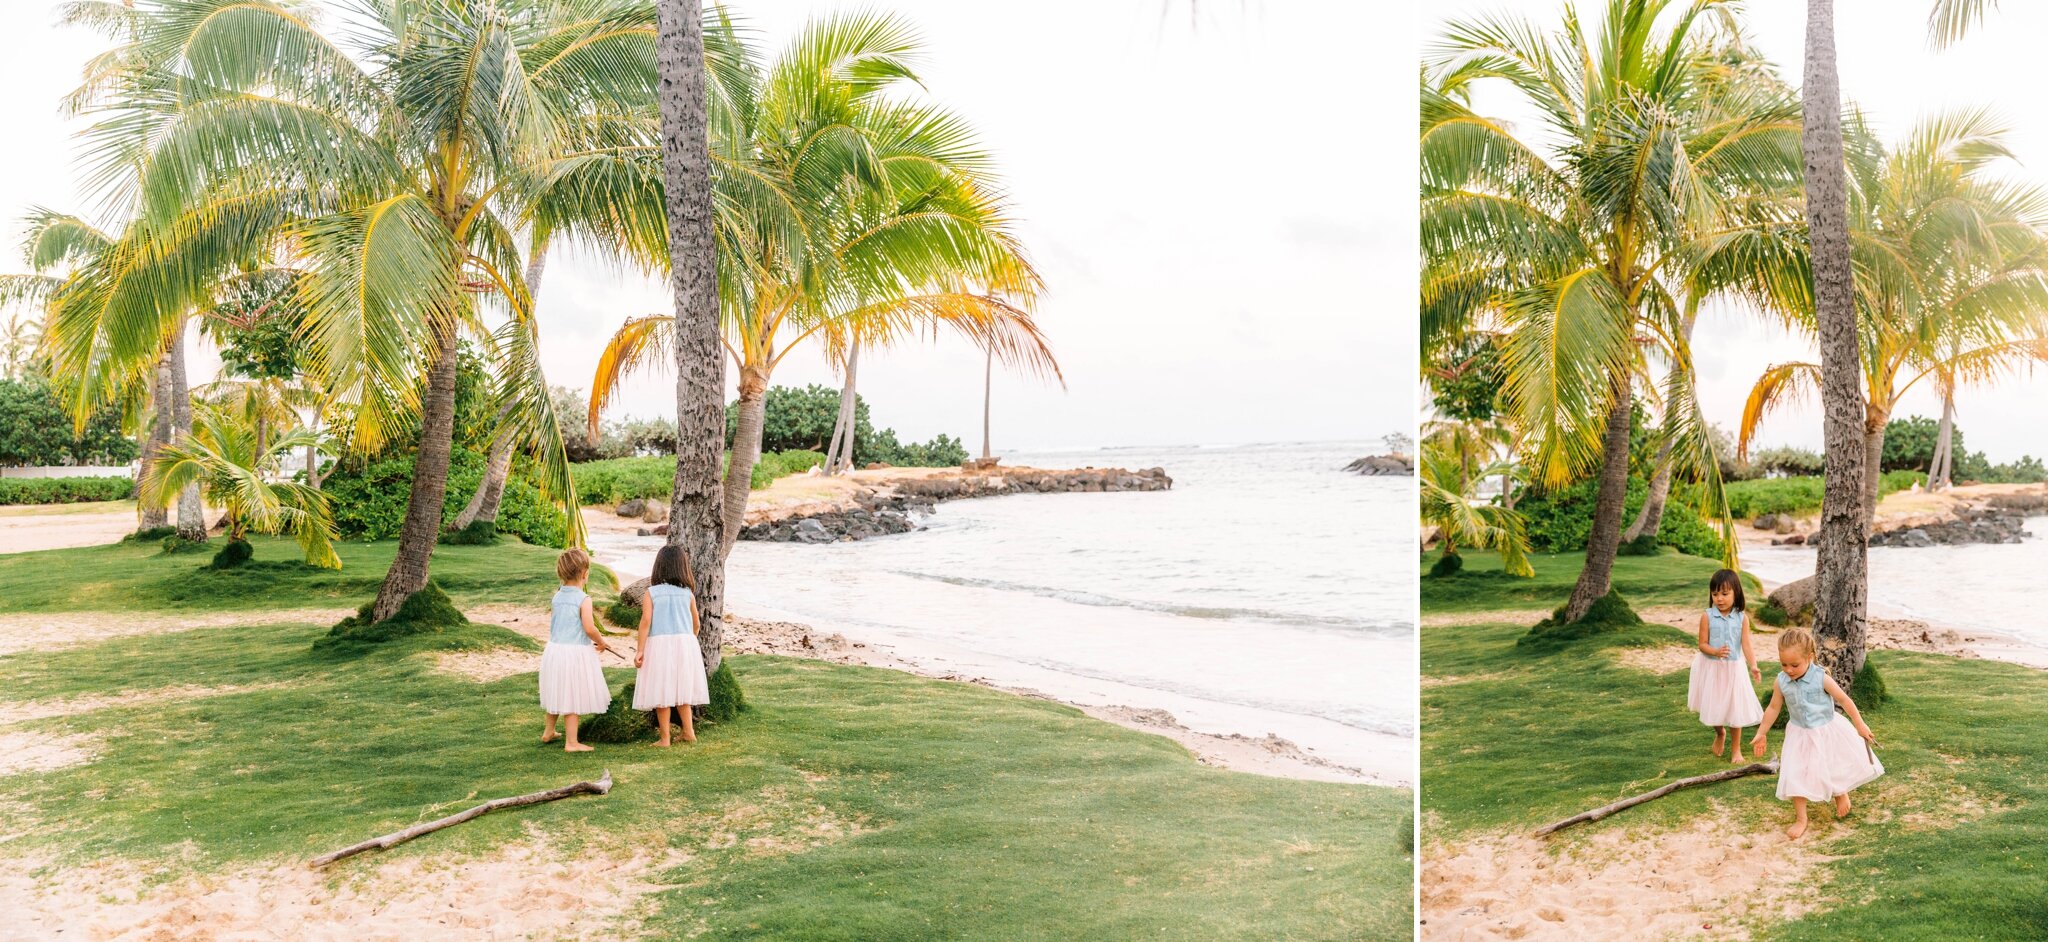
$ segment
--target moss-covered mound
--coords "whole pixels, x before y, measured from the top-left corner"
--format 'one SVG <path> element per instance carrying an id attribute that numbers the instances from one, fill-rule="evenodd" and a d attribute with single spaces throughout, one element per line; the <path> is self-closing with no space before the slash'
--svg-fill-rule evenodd
<path id="1" fill-rule="evenodd" d="M 1617 556 L 1657 556 L 1661 550 L 1657 535 L 1652 533 L 1645 533 L 1632 540 L 1624 542 L 1617 548 Z"/>
<path id="2" fill-rule="evenodd" d="M 160 543 L 164 538 L 176 535 L 176 527 L 164 526 L 141 529 L 122 537 L 122 542 L 147 543 Z"/>
<path id="3" fill-rule="evenodd" d="M 604 620 L 615 627 L 637 630 L 642 613 L 641 608 L 621 599 L 603 607 L 602 614 Z"/>
<path id="4" fill-rule="evenodd" d="M 1463 560 L 1461 556 L 1452 552 L 1446 552 L 1432 565 L 1428 573 L 1429 578 L 1446 578 L 1457 574 L 1463 567 Z"/>
<path id="5" fill-rule="evenodd" d="M 1582 618 L 1574 622 L 1564 621 L 1564 605 L 1557 608 L 1551 616 L 1533 626 L 1516 644 L 1523 648 L 1543 648 L 1560 646 L 1599 635 L 1627 630 L 1645 624 L 1616 590 L 1610 592 L 1594 602 Z"/>
<path id="6" fill-rule="evenodd" d="M 613 697 L 606 713 L 581 717 L 578 738 L 584 742 L 606 744 L 627 743 L 654 739 L 657 731 L 649 711 L 634 710 L 631 706 L 635 685 L 629 683 Z"/>
<path id="7" fill-rule="evenodd" d="M 494 545 L 501 540 L 495 521 L 478 519 L 473 521 L 464 528 L 443 534 L 438 542 L 445 545 Z"/>
<path id="8" fill-rule="evenodd" d="M 254 552 L 253 545 L 245 539 L 231 539 L 216 553 L 209 565 L 213 570 L 227 570 L 236 568 L 250 561 Z"/>
<path id="9" fill-rule="evenodd" d="M 1860 711 L 1868 713 L 1875 710 L 1884 703 L 1891 699 L 1884 680 L 1872 661 L 1866 659 L 1865 665 L 1856 673 L 1849 691 L 1852 699 Z"/>
<path id="10" fill-rule="evenodd" d="M 204 547 L 206 541 L 200 540 L 189 540 L 177 534 L 174 527 L 172 532 L 160 540 L 161 552 L 167 555 L 176 554 L 196 550 Z"/>
<path id="11" fill-rule="evenodd" d="M 710 703 L 699 708 L 698 715 L 714 723 L 728 722 L 735 719 L 743 712 L 749 709 L 743 693 L 728 663 L 721 661 L 719 668 L 708 677 Z"/>
<path id="12" fill-rule="evenodd" d="M 1776 601 L 1768 600 L 1754 610 L 1753 614 L 1756 621 L 1770 627 L 1779 628 L 1790 626 L 1792 622 L 1791 616 Z"/>
<path id="13" fill-rule="evenodd" d="M 371 622 L 372 602 L 364 604 L 356 614 L 336 624 L 327 635 L 315 641 L 314 651 L 325 653 L 357 653 L 394 640 L 420 634 L 436 633 L 468 625 L 469 621 L 438 586 L 431 582 L 406 599 L 391 617 L 379 622 Z"/>

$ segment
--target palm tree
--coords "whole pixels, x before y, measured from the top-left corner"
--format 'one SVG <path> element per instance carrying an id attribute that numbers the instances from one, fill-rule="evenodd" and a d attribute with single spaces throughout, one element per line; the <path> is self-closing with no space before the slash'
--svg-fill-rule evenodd
<path id="1" fill-rule="evenodd" d="M 766 393 L 775 368 L 791 350 L 813 335 L 859 337 L 863 345 L 883 345 L 941 324 L 961 332 L 1008 362 L 1057 374 L 1057 367 L 1027 310 L 1004 298 L 1030 299 L 1039 283 L 1013 236 L 985 169 L 987 161 L 964 123 L 940 108 L 888 99 L 883 94 L 910 76 L 915 48 L 908 26 L 892 16 L 838 16 L 810 26 L 767 70 L 736 74 L 721 103 L 713 145 L 713 189 L 724 347 L 739 375 L 738 423 L 724 484 L 721 553 L 728 552 L 742 524 L 752 469 L 759 457 Z M 600 361 L 591 387 L 592 427 L 623 377 L 646 365 L 656 350 L 673 349 L 674 317 L 657 315 L 630 320 L 615 334 Z"/>
<path id="2" fill-rule="evenodd" d="M 331 543 L 336 536 L 327 496 L 315 488 L 292 481 L 276 480 L 281 462 L 292 450 L 317 441 L 318 434 L 301 427 L 264 441 L 256 426 L 229 408 L 202 407 L 192 434 L 161 447 L 137 492 L 142 503 L 161 503 L 188 486 L 201 486 L 208 501 L 223 510 L 228 540 L 246 543 L 247 532 L 291 532 L 299 541 L 306 563 L 325 568 L 341 568 Z"/>
<path id="3" fill-rule="evenodd" d="M 1784 280 L 1780 257 L 1736 248 L 1785 219 L 1784 196 L 1798 173 L 1791 144 L 1798 125 L 1795 103 L 1770 83 L 1729 81 L 1724 54 L 1733 19 L 1727 4 L 1709 1 L 1684 6 L 1666 30 L 1657 27 L 1671 0 L 1609 0 L 1597 45 L 1571 8 L 1562 33 L 1547 35 L 1531 24 L 1488 18 L 1448 26 L 1422 87 L 1423 247 L 1422 322 L 1426 355 L 1490 319 L 1504 332 L 1505 399 L 1534 447 L 1532 475 L 1551 487 L 1595 471 L 1599 486 L 1585 566 L 1563 611 L 1574 622 L 1608 592 L 1621 534 L 1636 387 L 1646 373 L 1648 337 L 1682 353 L 1683 294 L 1756 291 Z M 1465 98 L 1475 83 L 1500 80 L 1540 111 L 1559 144 L 1554 161 L 1501 124 L 1473 112 Z M 1705 425 L 1686 409 L 1672 432 L 1689 456 L 1711 456 Z M 1680 358 L 1674 388 L 1690 389 L 1688 360 Z"/>
<path id="4" fill-rule="evenodd" d="M 1498 550 L 1502 558 L 1504 572 L 1515 577 L 1533 577 L 1534 572 L 1527 559 L 1528 546 L 1522 517 L 1513 510 L 1496 504 L 1476 502 L 1474 490 L 1483 477 L 1506 472 L 1506 464 L 1472 467 L 1468 450 L 1469 440 L 1462 436 L 1437 434 L 1425 440 L 1420 450 L 1419 501 L 1422 522 L 1437 529 L 1443 558 L 1456 557 L 1459 546 Z"/>
<path id="5" fill-rule="evenodd" d="M 105 117 L 92 133 L 103 183 L 131 198 L 152 221 L 238 197 L 273 201 L 307 272 L 302 298 L 315 378 L 351 411 L 352 447 L 369 451 L 417 412 L 420 433 L 413 486 L 396 558 L 374 602 L 372 618 L 385 618 L 425 582 L 441 518 L 452 433 L 457 341 L 463 333 L 494 337 L 507 356 L 495 389 L 517 435 L 542 470 L 542 487 L 568 510 L 572 541 L 582 537 L 555 416 L 539 374 L 531 304 L 515 231 L 523 188 L 590 141 L 622 136 L 655 97 L 655 30 L 644 4 L 628 1 L 384 4 L 366 9 L 341 42 L 327 37 L 281 2 L 217 0 L 155 0 L 130 18 L 135 54 L 99 84 Z M 491 332 L 483 318 L 503 314 L 506 325 Z"/>
<path id="6" fill-rule="evenodd" d="M 1994 163 L 2013 156 L 2005 141 L 2006 130 L 1984 111 L 1946 113 L 1923 122 L 1900 148 L 1887 154 L 1870 139 L 1860 120 L 1851 125 L 1848 213 L 1859 325 L 1862 418 L 1859 445 L 1867 475 L 1859 499 L 1866 533 L 1874 520 L 1885 429 L 1899 401 L 1922 379 L 1933 379 L 1944 397 L 1944 424 L 1951 419 L 1955 386 L 1985 380 L 2040 357 L 2048 291 L 2048 242 L 2039 227 L 2048 221 L 2048 192 L 1990 178 Z M 1737 445 L 1744 454 L 1769 411 L 1822 384 L 1822 366 L 1808 362 L 1773 364 L 1756 382 L 1745 408 Z"/>

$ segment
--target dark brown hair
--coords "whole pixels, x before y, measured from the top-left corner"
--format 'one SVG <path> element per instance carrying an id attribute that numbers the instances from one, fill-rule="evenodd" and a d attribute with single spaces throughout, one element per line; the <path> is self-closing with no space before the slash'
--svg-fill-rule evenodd
<path id="1" fill-rule="evenodd" d="M 696 595 L 693 572 L 686 551 L 679 545 L 666 545 L 657 552 L 650 577 L 650 584 L 665 584 L 684 588 Z"/>
<path id="2" fill-rule="evenodd" d="M 1723 568 L 1716 571 L 1710 578 L 1710 588 L 1709 605 L 1712 606 L 1712 594 L 1724 587 L 1732 587 L 1734 594 L 1734 602 L 1731 611 L 1738 612 L 1746 611 L 1746 604 L 1744 590 L 1739 575 L 1735 571 Z"/>

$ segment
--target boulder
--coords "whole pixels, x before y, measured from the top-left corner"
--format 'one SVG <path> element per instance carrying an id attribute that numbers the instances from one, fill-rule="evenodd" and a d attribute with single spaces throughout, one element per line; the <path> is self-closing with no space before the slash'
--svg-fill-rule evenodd
<path id="1" fill-rule="evenodd" d="M 667 522 L 669 514 L 669 505 L 648 501 L 641 516 L 642 522 L 655 523 Z"/>
<path id="2" fill-rule="evenodd" d="M 1780 587 L 1768 596 L 1768 600 L 1783 610 L 1796 623 L 1803 623 L 1807 612 L 1813 607 L 1817 594 L 1818 584 L 1816 576 L 1808 576 Z"/>
<path id="3" fill-rule="evenodd" d="M 1359 459 L 1346 466 L 1344 470 L 1370 476 L 1408 476 L 1414 474 L 1414 462 L 1412 456 L 1402 455 L 1375 455 Z"/>
<path id="4" fill-rule="evenodd" d="M 1779 517 L 1775 514 L 1764 514 L 1755 518 L 1751 525 L 1757 530 L 1769 532 L 1774 532 Z"/>
<path id="5" fill-rule="evenodd" d="M 642 606 L 645 594 L 651 583 L 650 578 L 642 578 L 621 589 L 619 596 L 620 601 L 636 607 Z"/>
<path id="6" fill-rule="evenodd" d="M 648 502 L 644 499 L 636 498 L 618 504 L 615 509 L 615 513 L 620 517 L 635 518 L 641 517 L 645 513 Z"/>

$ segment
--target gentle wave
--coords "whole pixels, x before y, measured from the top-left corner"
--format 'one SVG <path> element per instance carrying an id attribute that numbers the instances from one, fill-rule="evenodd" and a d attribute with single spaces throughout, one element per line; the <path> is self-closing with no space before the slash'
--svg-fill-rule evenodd
<path id="1" fill-rule="evenodd" d="M 1122 598 L 1081 591 L 1000 580 L 929 573 L 907 570 L 892 570 L 895 575 L 965 587 L 1019 593 L 1095 607 L 1126 608 L 1200 619 L 1256 621 L 1300 627 L 1349 629 L 1406 638 L 1413 629 L 1405 623 L 1375 622 L 1342 616 L 1324 616 L 1246 608 L 1184 605 Z"/>
<path id="2" fill-rule="evenodd" d="M 1413 718 L 1392 710 L 1376 710 L 1369 707 L 1341 705 L 1321 701 L 1241 696 L 1217 690 L 1211 687 L 1129 672 L 1100 670 L 1089 665 L 1049 658 L 1018 656 L 1014 660 L 1032 666 L 1088 678 L 1119 683 L 1224 704 L 1317 717 L 1356 729 L 1404 738 L 1414 734 Z"/>

